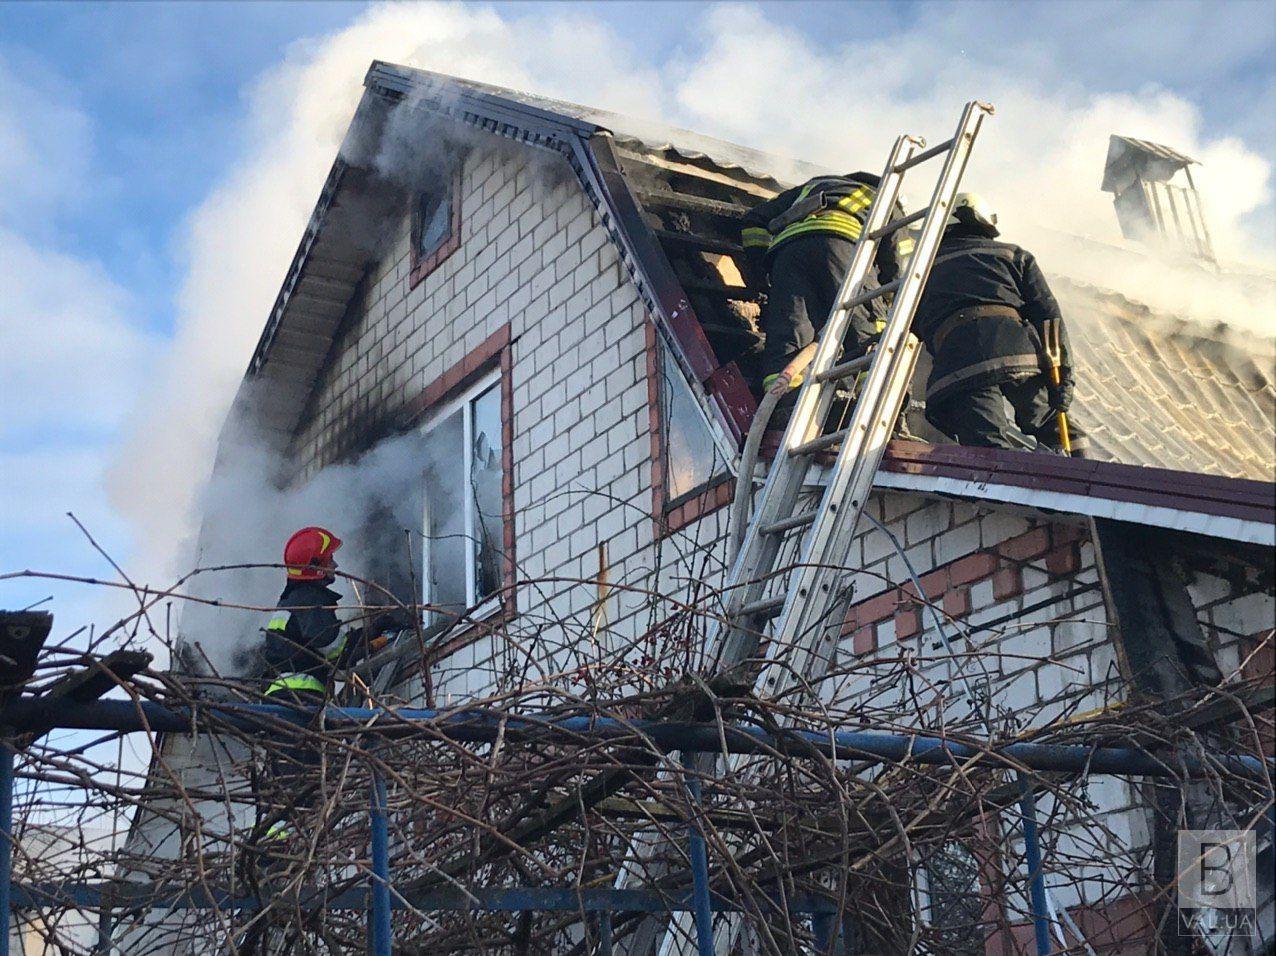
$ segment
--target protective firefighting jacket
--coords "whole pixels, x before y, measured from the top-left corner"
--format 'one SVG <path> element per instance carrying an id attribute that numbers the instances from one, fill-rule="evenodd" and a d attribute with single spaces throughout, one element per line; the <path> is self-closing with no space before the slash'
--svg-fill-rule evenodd
<path id="1" fill-rule="evenodd" d="M 322 581 L 293 581 L 287 583 L 279 599 L 276 610 L 265 627 L 264 674 L 267 695 L 283 691 L 324 692 L 330 677 L 347 648 L 347 638 L 335 610 L 342 596 Z"/>
<path id="2" fill-rule="evenodd" d="M 978 226 L 957 225 L 946 230 L 914 319 L 913 330 L 923 341 L 934 360 L 927 388 L 927 402 L 941 402 L 958 392 L 1031 375 L 1048 368 L 1043 346 L 1051 323 L 1056 323 L 1062 351 L 1063 398 L 1055 406 L 1068 407 L 1073 379 L 1067 338 L 1060 309 L 1034 257 L 1020 246 L 992 239 Z"/>
<path id="3" fill-rule="evenodd" d="M 741 236 L 749 271 L 756 276 L 762 275 L 769 257 L 784 243 L 799 236 L 815 233 L 839 235 L 854 242 L 861 236 L 879 180 L 874 174 L 860 172 L 842 176 L 817 176 L 801 186 L 791 188 L 752 208 L 743 218 Z M 881 283 L 893 281 L 899 273 L 899 264 L 911 251 L 913 242 L 902 229 L 879 245 L 877 253 L 878 278 Z M 902 208 L 897 203 L 891 219 L 902 215 Z"/>

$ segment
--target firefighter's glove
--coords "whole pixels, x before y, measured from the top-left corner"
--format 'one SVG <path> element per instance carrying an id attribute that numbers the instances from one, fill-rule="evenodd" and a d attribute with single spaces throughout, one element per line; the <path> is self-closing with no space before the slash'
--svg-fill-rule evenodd
<path id="1" fill-rule="evenodd" d="M 786 392 L 791 389 L 797 389 L 802 383 L 804 376 L 800 373 L 795 376 L 788 376 L 784 373 L 776 373 L 766 376 L 763 380 L 764 390 Z"/>
<path id="2" fill-rule="evenodd" d="M 1050 408 L 1056 412 L 1068 410 L 1073 402 L 1074 384 L 1070 379 L 1065 379 L 1059 385 L 1048 385 L 1048 403 Z"/>

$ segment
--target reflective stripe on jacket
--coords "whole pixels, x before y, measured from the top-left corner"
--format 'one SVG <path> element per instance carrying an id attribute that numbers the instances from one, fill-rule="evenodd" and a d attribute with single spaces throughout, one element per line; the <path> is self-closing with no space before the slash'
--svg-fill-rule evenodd
<path id="1" fill-rule="evenodd" d="M 759 274 L 778 247 L 794 238 L 812 233 L 833 234 L 854 242 L 861 237 L 870 207 L 876 196 L 876 187 L 855 177 L 823 176 L 814 178 L 801 186 L 791 188 L 751 209 L 742 220 L 741 241 L 751 270 Z M 890 282 L 898 275 L 899 265 L 912 251 L 915 241 L 901 229 L 879 245 L 876 257 L 880 282 Z M 897 202 L 891 218 L 897 218 L 903 214 Z"/>
<path id="2" fill-rule="evenodd" d="M 973 226 L 953 226 L 945 232 L 914 319 L 913 330 L 925 343 L 934 360 L 927 388 L 927 401 L 942 401 L 955 394 L 988 384 L 1036 374 L 1046 368 L 1042 355 L 1043 332 L 1047 323 L 1058 323 L 1063 350 L 1062 377 L 1066 384 L 1072 381 L 1070 353 L 1059 307 L 1034 257 L 1020 246 L 995 240 Z"/>
<path id="3" fill-rule="evenodd" d="M 321 582 L 290 580 L 279 598 L 277 609 L 264 627 L 265 637 L 263 678 L 268 684 L 267 693 L 283 690 L 323 690 L 346 647 L 347 638 L 335 611 L 342 596 Z"/>
<path id="4" fill-rule="evenodd" d="M 325 693 L 325 684 L 317 678 L 309 674 L 292 673 L 279 676 L 271 682 L 265 691 L 266 696 L 285 691 L 295 691 Z"/>

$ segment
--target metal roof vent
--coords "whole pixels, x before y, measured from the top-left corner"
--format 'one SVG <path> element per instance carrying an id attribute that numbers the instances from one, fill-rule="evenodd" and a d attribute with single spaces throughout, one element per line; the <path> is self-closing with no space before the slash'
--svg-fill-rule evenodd
<path id="1" fill-rule="evenodd" d="M 1114 193 L 1114 204 L 1122 231 L 1127 238 L 1189 254 L 1216 266 L 1216 260 L 1198 192 L 1193 181 L 1190 168 L 1196 161 L 1168 147 L 1142 140 L 1113 134 L 1110 138 L 1102 189 Z M 1170 182 L 1182 172 L 1181 182 Z"/>

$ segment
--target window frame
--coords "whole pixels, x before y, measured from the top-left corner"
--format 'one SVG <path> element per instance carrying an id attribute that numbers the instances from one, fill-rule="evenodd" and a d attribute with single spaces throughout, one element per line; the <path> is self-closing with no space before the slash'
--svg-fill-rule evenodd
<path id="1" fill-rule="evenodd" d="M 409 230 L 410 267 L 409 276 L 409 289 L 414 288 L 455 252 L 459 249 L 461 240 L 461 204 L 460 200 L 462 180 L 460 166 L 451 174 L 448 200 L 449 212 L 449 231 L 429 252 L 418 247 L 417 238 L 421 225 L 420 216 L 421 198 L 428 190 L 418 190 L 412 193 Z"/>
<path id="2" fill-rule="evenodd" d="M 712 472 L 709 477 L 692 488 L 676 496 L 671 495 L 669 470 L 670 460 L 669 442 L 672 432 L 667 420 L 672 413 L 672 389 L 679 387 L 667 377 L 675 375 L 682 377 L 682 372 L 668 351 L 671 346 L 662 342 L 653 322 L 647 322 L 647 349 L 648 397 L 652 454 L 654 534 L 657 540 L 682 530 L 701 518 L 731 503 L 734 497 L 735 477 L 733 462 L 724 456 L 721 470 Z M 692 397 L 693 412 L 699 416 L 714 443 L 715 453 L 721 453 L 714 431 L 699 405 Z M 685 388 L 692 388 L 683 376 L 681 383 Z"/>
<path id="3" fill-rule="evenodd" d="M 448 420 L 459 410 L 462 424 L 463 500 L 463 531 L 466 542 L 465 559 L 465 608 L 474 608 L 467 616 L 466 623 L 482 622 L 503 608 L 503 588 L 477 603 L 477 583 L 476 527 L 479 519 L 472 485 L 474 402 L 495 390 L 498 402 L 502 400 L 503 370 L 498 366 L 486 370 L 435 406 L 416 425 L 417 432 L 424 437 Z M 422 523 L 423 537 L 421 553 L 422 604 L 431 604 L 431 542 L 426 532 L 429 509 L 428 494 L 422 493 Z M 507 428 L 502 410 L 502 472 L 504 472 L 506 436 Z M 502 492 L 502 527 L 509 520 L 503 487 Z M 502 540 L 502 564 L 506 561 Z"/>

